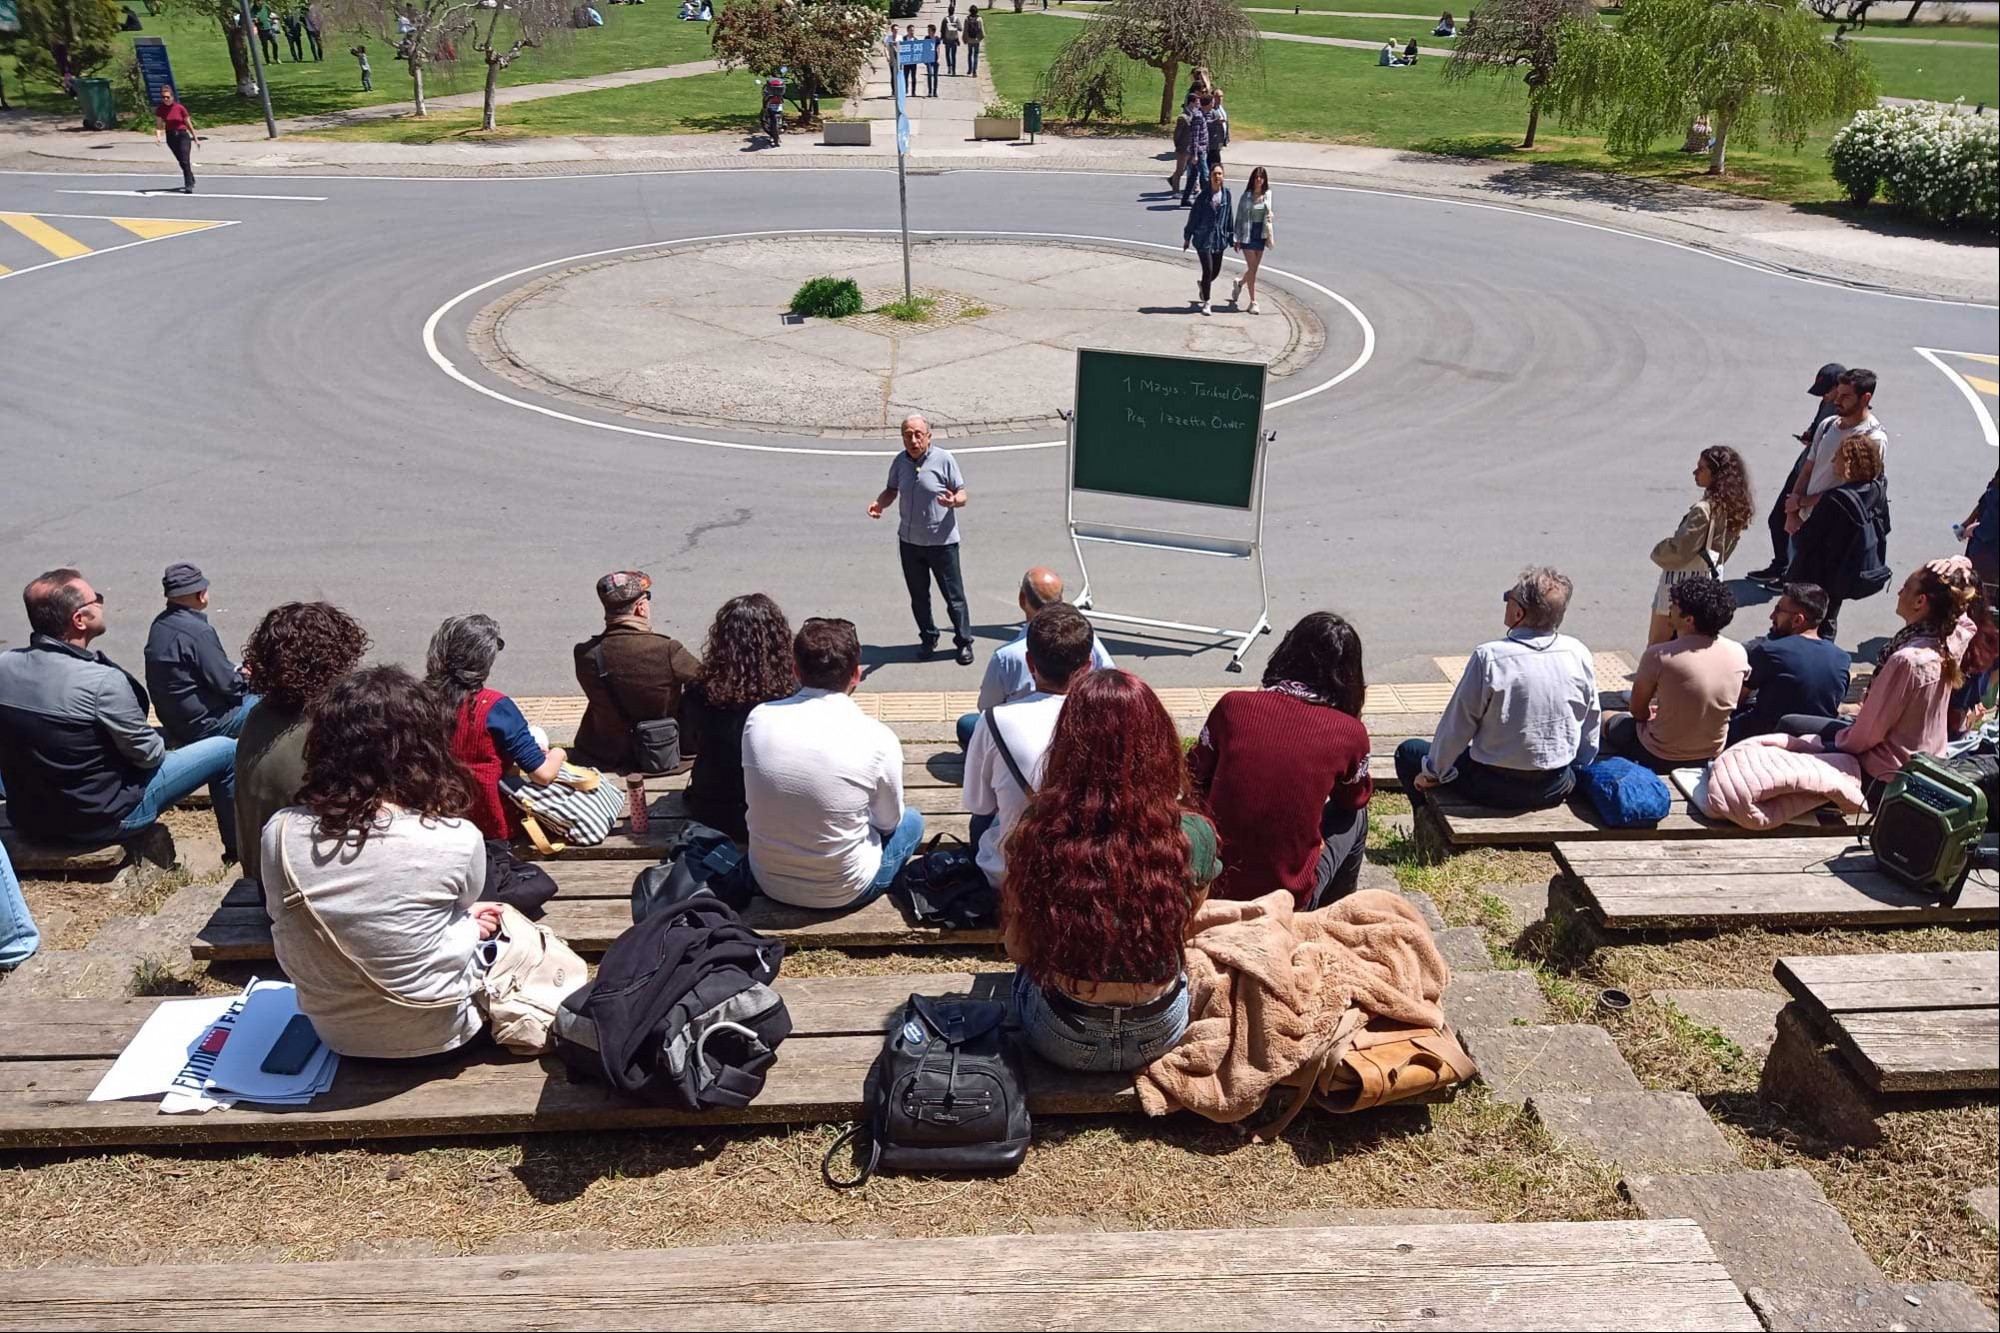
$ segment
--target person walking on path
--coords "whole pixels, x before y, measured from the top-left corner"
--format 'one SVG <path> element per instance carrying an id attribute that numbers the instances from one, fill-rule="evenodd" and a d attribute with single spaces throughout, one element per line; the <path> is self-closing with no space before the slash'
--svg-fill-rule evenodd
<path id="1" fill-rule="evenodd" d="M 900 52 L 899 57 L 904 83 L 905 98 L 916 96 L 917 65 L 908 52 Z M 916 38 L 914 25 L 906 25 L 902 40 L 906 42 L 914 42 Z"/>
<path id="2" fill-rule="evenodd" d="M 1207 183 L 1208 173 L 1209 140 L 1211 131 L 1212 92 L 1204 86 L 1191 93 L 1192 106 L 1189 111 L 1186 175 L 1180 202 L 1186 208 L 1196 190 Z"/>
<path id="3" fill-rule="evenodd" d="M 1224 92 L 1219 84 L 1211 87 L 1212 102 L 1208 109 L 1208 136 L 1207 165 L 1211 170 L 1223 165 L 1223 150 L 1227 145 L 1229 138 L 1228 114 L 1224 105 Z"/>
<path id="4" fill-rule="evenodd" d="M 302 25 L 315 62 L 323 61 L 323 49 L 320 18 L 316 7 L 308 5 L 301 12 Z"/>
<path id="5" fill-rule="evenodd" d="M 1669 601 L 1673 586 L 1689 578 L 1701 576 L 1723 579 L 1725 565 L 1755 513 L 1745 466 L 1738 452 L 1729 446 L 1713 445 L 1702 450 L 1692 476 L 1704 495 L 1688 509 L 1673 535 L 1657 542 L 1649 558 L 1662 570 L 1656 588 L 1648 634 L 1648 645 L 1661 643 L 1675 636 L 1670 622 Z"/>
<path id="6" fill-rule="evenodd" d="M 260 4 L 253 11 L 253 22 L 267 63 L 277 63 L 279 59 L 278 36 L 278 22 L 267 5 Z"/>
<path id="7" fill-rule="evenodd" d="M 156 137 L 168 146 L 181 170 L 184 183 L 179 192 L 186 194 L 194 193 L 195 177 L 192 167 L 195 140 L 194 127 L 185 105 L 179 102 L 171 85 L 166 85 L 162 87 L 156 114 L 158 122 Z"/>
<path id="8" fill-rule="evenodd" d="M 968 7 L 964 33 L 967 53 L 967 75 L 977 76 L 980 51 L 985 35 L 984 23 L 976 4 Z"/>
<path id="9" fill-rule="evenodd" d="M 940 28 L 947 74 L 954 77 L 958 75 L 958 56 L 963 30 L 963 26 L 952 12 L 948 12 Z"/>
<path id="10" fill-rule="evenodd" d="M 1237 249 L 1247 267 L 1245 273 L 1237 278 L 1231 296 L 1231 307 L 1236 305 L 1239 297 L 1247 288 L 1249 299 L 1247 314 L 1260 314 L 1257 302 L 1257 281 L 1263 254 L 1273 244 L 1274 215 L 1267 169 L 1260 166 L 1251 171 L 1245 194 L 1237 203 L 1234 220 Z"/>
<path id="11" fill-rule="evenodd" d="M 1179 192 L 1182 188 L 1183 177 L 1188 167 L 1189 145 L 1194 108 L 1193 100 L 1191 96 L 1185 103 L 1175 122 L 1173 129 L 1173 144 L 1175 152 L 1175 167 L 1168 179 L 1171 192 Z"/>
<path id="12" fill-rule="evenodd" d="M 969 502 L 964 480 L 954 456 L 932 444 L 932 430 L 923 416 L 913 414 L 901 424 L 903 451 L 891 462 L 885 488 L 867 508 L 870 519 L 880 519 L 892 501 L 898 503 L 898 530 L 901 565 L 925 657 L 934 652 L 940 636 L 933 613 L 929 586 L 934 576 L 952 621 L 958 664 L 970 666 L 974 661 L 968 608 L 960 562 L 960 537 L 955 513 Z"/>
<path id="13" fill-rule="evenodd" d="M 934 24 L 927 25 L 926 37 L 930 58 L 925 64 L 927 87 L 927 96 L 934 99 L 938 96 L 939 64 L 938 59 L 940 44 L 938 27 Z"/>
<path id="14" fill-rule="evenodd" d="M 1225 185 L 1223 169 L 1218 165 L 1209 172 L 1208 187 L 1196 196 L 1184 230 L 1184 251 L 1192 246 L 1200 260 L 1199 294 L 1195 305 L 1204 316 L 1210 314 L 1212 285 L 1219 274 L 1225 254 L 1236 241 L 1234 210 L 1231 193 Z"/>
<path id="15" fill-rule="evenodd" d="M 1838 415 L 1838 408 L 1833 401 L 1834 391 L 1845 368 L 1837 363 L 1828 363 L 1820 368 L 1809 390 L 1817 400 L 1815 415 L 1807 429 L 1796 436 L 1801 448 L 1772 506 L 1767 522 L 1772 545 L 1772 558 L 1768 565 L 1747 575 L 1748 580 L 1770 587 L 1776 587 L 1785 582 L 1791 556 L 1791 538 L 1786 526 L 1788 502 L 1807 459 L 1816 432 L 1828 417 Z"/>

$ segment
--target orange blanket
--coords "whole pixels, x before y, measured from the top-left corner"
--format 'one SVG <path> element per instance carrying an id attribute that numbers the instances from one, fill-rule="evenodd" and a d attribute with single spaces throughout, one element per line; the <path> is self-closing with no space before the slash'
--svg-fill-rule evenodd
<path id="1" fill-rule="evenodd" d="M 1444 1019 L 1438 1001 L 1450 979 L 1450 971 L 1417 909 L 1395 893 L 1365 889 L 1315 912 L 1299 912 L 1290 893 L 1276 892 L 1252 901 L 1208 901 L 1195 913 L 1185 954 L 1190 992 L 1190 1025 L 1179 1044 L 1136 1077 L 1140 1102 L 1150 1116 L 1186 1108 L 1218 1122 L 1236 1122 L 1257 1112 L 1274 1086 L 1323 1054 L 1353 1023 L 1342 1024 L 1351 1007 L 1414 1027 L 1442 1027 Z"/>

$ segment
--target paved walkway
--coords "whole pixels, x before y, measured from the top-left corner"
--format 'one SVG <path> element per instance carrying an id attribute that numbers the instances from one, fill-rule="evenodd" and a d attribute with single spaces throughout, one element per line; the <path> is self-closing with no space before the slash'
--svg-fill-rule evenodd
<path id="1" fill-rule="evenodd" d="M 928 97 L 926 71 L 920 66 L 916 83 L 917 96 L 906 99 L 906 113 L 910 119 L 912 151 L 973 143 L 973 122 L 987 103 L 997 99 L 984 44 L 978 75 L 967 74 L 968 48 L 960 44 L 958 76 L 947 73 L 941 60 L 937 97 Z M 864 72 L 861 91 L 847 99 L 842 112 L 846 117 L 871 121 L 875 146 L 886 144 L 890 154 L 895 150 L 895 109 L 891 67 L 886 50 L 878 49 Z M 924 0 L 916 16 L 896 23 L 897 30 L 913 25 L 921 37 L 929 25 L 942 23 L 947 9 L 946 0 Z M 963 21 L 962 7 L 957 16 Z"/>

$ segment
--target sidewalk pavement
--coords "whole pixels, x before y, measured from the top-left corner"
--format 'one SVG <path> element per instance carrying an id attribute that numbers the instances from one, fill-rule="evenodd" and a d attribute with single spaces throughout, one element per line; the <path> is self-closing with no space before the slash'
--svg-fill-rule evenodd
<path id="1" fill-rule="evenodd" d="M 915 96 L 906 98 L 913 152 L 973 143 L 973 122 L 985 104 L 997 98 L 984 45 L 977 76 L 967 74 L 968 48 L 961 44 L 958 59 L 959 74 L 952 76 L 940 59 L 937 98 L 927 96 L 927 70 L 918 67 Z M 850 119 L 866 119 L 872 124 L 871 147 L 883 146 L 890 155 L 895 150 L 895 107 L 892 79 L 899 76 L 885 48 L 878 48 L 863 73 L 861 89 L 845 101 L 841 114 Z M 947 0 L 924 0 L 915 16 L 890 25 L 898 31 L 913 25 L 921 38 L 929 25 L 942 24 L 947 12 Z"/>

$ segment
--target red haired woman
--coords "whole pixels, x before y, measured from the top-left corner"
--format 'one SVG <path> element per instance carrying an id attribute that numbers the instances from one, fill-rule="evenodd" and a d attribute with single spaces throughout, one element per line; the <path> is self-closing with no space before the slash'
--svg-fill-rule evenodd
<path id="1" fill-rule="evenodd" d="M 1213 825 L 1192 805 L 1178 734 L 1164 707 L 1146 684 L 1123 670 L 1100 670 L 1085 674 L 1069 692 L 1048 751 L 1039 785 L 1007 843 L 1002 900 L 1003 939 L 1017 970 L 1013 991 L 1017 1014 L 1031 1048 L 1050 1062 L 1079 1071 L 1129 1072 L 1147 1065 L 1176 1044 L 1188 1022 L 1188 1001 L 1182 958 L 1188 921 L 1220 870 Z"/>

